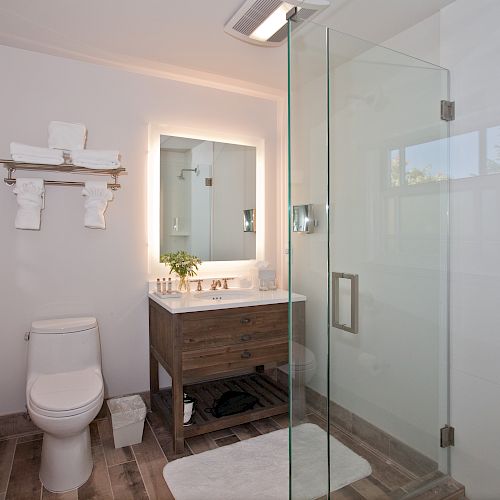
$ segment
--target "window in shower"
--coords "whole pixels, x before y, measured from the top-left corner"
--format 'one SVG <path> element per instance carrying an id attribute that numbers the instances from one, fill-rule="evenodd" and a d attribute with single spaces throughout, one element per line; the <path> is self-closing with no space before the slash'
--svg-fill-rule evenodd
<path id="1" fill-rule="evenodd" d="M 488 174 L 495 173 L 500 173 L 500 126 L 494 126 L 496 127 L 491 127 L 486 130 L 486 146 L 487 150 L 486 159 L 486 169 Z"/>

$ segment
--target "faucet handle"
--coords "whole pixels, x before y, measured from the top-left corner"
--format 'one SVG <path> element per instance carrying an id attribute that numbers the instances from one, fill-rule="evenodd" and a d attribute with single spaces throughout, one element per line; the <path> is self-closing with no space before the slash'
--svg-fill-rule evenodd
<path id="1" fill-rule="evenodd" d="M 197 283 L 197 287 L 196 290 L 199 291 L 203 291 L 202 284 L 204 280 L 199 278 L 198 279 L 194 279 L 188 280 L 192 283 Z"/>
<path id="2" fill-rule="evenodd" d="M 235 278 L 231 277 L 227 277 L 229 278 L 222 278 L 223 280 L 223 289 L 228 289 L 228 285 L 227 281 L 229 280 L 233 280 Z"/>

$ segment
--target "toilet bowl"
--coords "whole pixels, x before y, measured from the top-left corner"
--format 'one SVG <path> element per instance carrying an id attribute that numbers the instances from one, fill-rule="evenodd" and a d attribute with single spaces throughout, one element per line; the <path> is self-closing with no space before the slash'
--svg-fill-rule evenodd
<path id="1" fill-rule="evenodd" d="M 96 319 L 91 317 L 37 321 L 32 323 L 29 340 L 27 385 L 26 390 L 27 408 L 33 422 L 44 432 L 40 472 L 40 479 L 46 489 L 53 492 L 63 492 L 75 489 L 87 481 L 92 471 L 93 463 L 91 453 L 89 425 L 98 413 L 104 400 L 104 389 L 101 368 L 99 333 Z"/>
<path id="2" fill-rule="evenodd" d="M 297 378 L 306 383 L 310 381 L 313 376 L 316 372 L 317 366 L 315 354 L 305 346 L 292 340 L 291 359 L 288 365 L 278 368 L 287 374 L 289 369 L 293 379 Z"/>

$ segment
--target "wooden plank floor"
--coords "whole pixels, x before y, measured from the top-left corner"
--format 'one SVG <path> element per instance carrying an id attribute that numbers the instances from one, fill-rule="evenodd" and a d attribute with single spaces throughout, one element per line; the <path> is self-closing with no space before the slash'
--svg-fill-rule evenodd
<path id="1" fill-rule="evenodd" d="M 148 413 L 144 430 L 143 442 L 137 445 L 116 450 L 113 445 L 111 425 L 104 411 L 91 425 L 91 437 L 94 468 L 90 479 L 76 491 L 64 494 L 54 494 L 44 490 L 38 478 L 42 440 L 42 434 L 34 434 L 21 437 L 0 440 L 0 499 L 19 500 L 91 500 L 117 499 L 152 500 L 157 499 L 174 500 L 162 476 L 162 470 L 167 461 L 173 460 L 172 438 L 161 417 L 155 413 Z M 330 432 L 338 439 L 370 462 L 373 470 L 373 475 L 331 494 L 332 500 L 384 500 L 401 498 L 430 478 L 419 478 L 374 451 L 370 447 L 331 426 Z M 283 428 L 288 426 L 288 415 L 280 415 L 189 438 L 186 442 L 186 455 L 200 453 Z M 444 486 L 434 488 L 431 492 L 411 498 L 430 500 L 453 500 L 462 498 L 453 483 L 446 482 Z M 326 429 L 326 422 L 312 412 L 305 419 Z"/>

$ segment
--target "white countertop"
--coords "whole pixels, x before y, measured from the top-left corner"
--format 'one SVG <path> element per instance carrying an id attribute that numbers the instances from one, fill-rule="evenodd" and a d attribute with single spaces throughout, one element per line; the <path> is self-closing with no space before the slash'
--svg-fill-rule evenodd
<path id="1" fill-rule="evenodd" d="M 173 314 L 201 311 L 225 309 L 283 303 L 288 302 L 288 291 L 279 289 L 272 291 L 265 291 L 242 289 L 247 291 L 248 295 L 243 298 L 228 297 L 221 300 L 217 300 L 203 299 L 196 295 L 201 292 L 192 291 L 189 293 L 183 293 L 181 297 L 177 298 L 161 298 L 151 290 L 147 296 Z M 306 297 L 298 294 L 292 293 L 292 302 L 306 301 Z M 225 290 L 218 290 L 222 296 Z M 230 289 L 235 291 L 238 289 Z"/>

